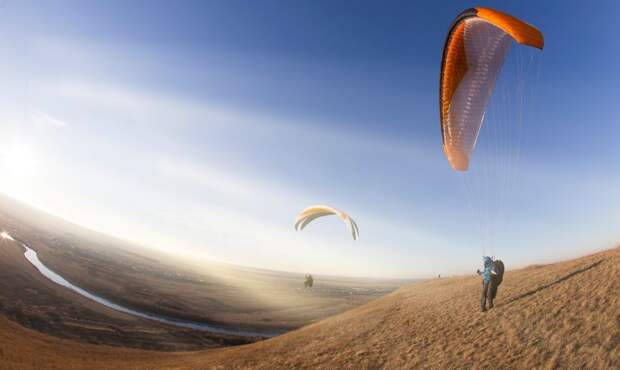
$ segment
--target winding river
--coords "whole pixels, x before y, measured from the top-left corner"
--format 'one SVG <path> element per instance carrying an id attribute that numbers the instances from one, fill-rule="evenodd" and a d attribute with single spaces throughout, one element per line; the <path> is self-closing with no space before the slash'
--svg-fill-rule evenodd
<path id="1" fill-rule="evenodd" d="M 132 309 L 115 303 L 109 300 L 91 293 L 73 284 L 43 264 L 39 259 L 36 251 L 27 246 L 24 242 L 20 244 L 27 250 L 24 254 L 26 259 L 45 277 L 55 283 L 71 290 L 91 300 L 117 311 L 142 318 L 155 321 L 180 327 L 207 331 L 219 334 L 250 337 L 272 337 L 283 333 L 281 332 L 259 332 L 233 329 L 204 323 L 185 321 Z M 9 237 L 12 241 L 14 239 Z"/>

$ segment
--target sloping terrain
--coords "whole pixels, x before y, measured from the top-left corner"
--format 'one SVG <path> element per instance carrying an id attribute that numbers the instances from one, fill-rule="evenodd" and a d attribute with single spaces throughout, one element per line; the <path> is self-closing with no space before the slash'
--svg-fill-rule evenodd
<path id="1" fill-rule="evenodd" d="M 476 277 L 436 279 L 408 286 L 365 305 L 275 338 L 243 346 L 194 352 L 161 353 L 90 345 L 57 339 L 26 329 L 4 319 L 0 319 L 0 358 L 3 368 L 47 368 L 62 369 L 95 368 L 156 369 L 318 369 L 503 368 L 544 369 L 565 368 L 620 369 L 620 247 L 607 251 L 565 262 L 507 272 L 497 298 L 495 308 L 486 313 L 480 313 L 478 305 L 480 279 Z"/>

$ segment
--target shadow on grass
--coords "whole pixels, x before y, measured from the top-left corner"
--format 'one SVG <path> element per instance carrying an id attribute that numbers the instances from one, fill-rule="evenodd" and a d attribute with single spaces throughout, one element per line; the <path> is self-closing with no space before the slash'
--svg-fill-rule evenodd
<path id="1" fill-rule="evenodd" d="M 574 276 L 585 272 L 596 267 L 602 263 L 605 259 L 602 259 L 589 265 L 585 267 L 572 272 L 550 283 L 544 285 L 515 297 L 507 301 L 503 304 L 505 305 L 509 304 L 535 294 L 541 291 L 549 288 L 569 279 Z"/>

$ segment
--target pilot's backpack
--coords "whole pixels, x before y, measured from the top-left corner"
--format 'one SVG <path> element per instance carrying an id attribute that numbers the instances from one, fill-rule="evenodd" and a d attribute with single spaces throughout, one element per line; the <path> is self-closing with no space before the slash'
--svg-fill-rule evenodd
<path id="1" fill-rule="evenodd" d="M 502 283 L 503 279 L 504 270 L 505 270 L 503 262 L 500 260 L 494 260 L 493 263 L 491 272 L 492 288 L 492 297 L 495 298 L 497 291 L 498 286 Z"/>
<path id="2" fill-rule="evenodd" d="M 494 260 L 493 263 L 491 272 L 492 272 L 491 276 L 493 277 L 494 275 L 495 279 L 496 286 L 500 285 L 503 279 L 504 270 L 504 265 L 502 261 L 500 260 Z"/>

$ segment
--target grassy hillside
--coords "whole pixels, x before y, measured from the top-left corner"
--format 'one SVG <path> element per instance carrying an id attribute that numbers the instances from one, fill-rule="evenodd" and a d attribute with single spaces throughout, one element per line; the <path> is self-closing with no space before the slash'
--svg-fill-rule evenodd
<path id="1" fill-rule="evenodd" d="M 4 319 L 0 319 L 0 356 L 4 369 L 51 368 L 60 369 L 95 368 L 244 369 L 308 369 L 495 368 L 590 368 L 620 368 L 620 248 L 569 261 L 507 272 L 494 309 L 482 314 L 478 306 L 480 279 L 476 277 L 436 279 L 408 286 L 365 305 L 276 338 L 248 345 L 194 352 L 160 353 L 82 344 L 50 337 L 20 327 Z"/>

